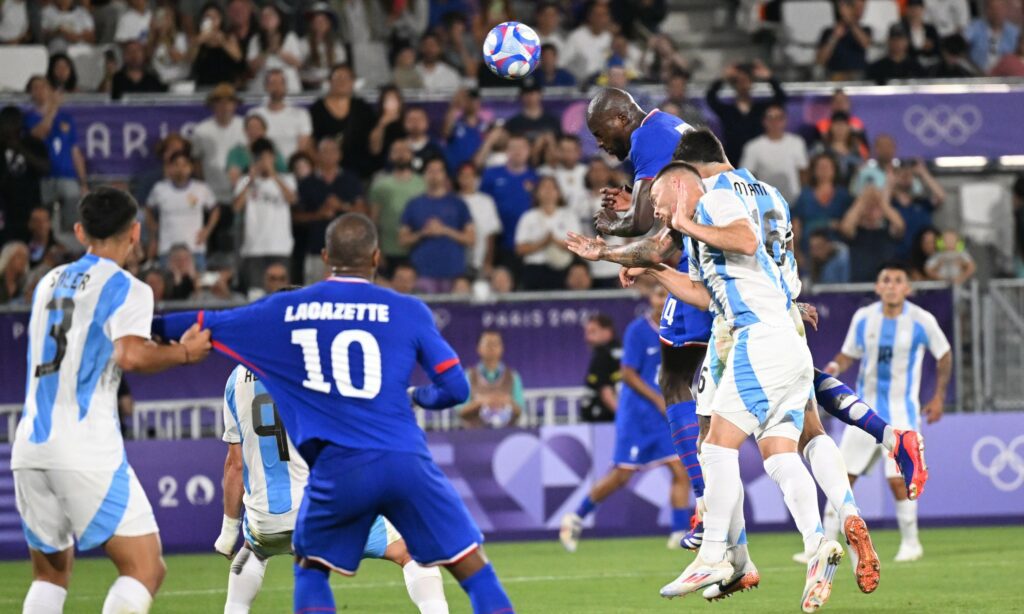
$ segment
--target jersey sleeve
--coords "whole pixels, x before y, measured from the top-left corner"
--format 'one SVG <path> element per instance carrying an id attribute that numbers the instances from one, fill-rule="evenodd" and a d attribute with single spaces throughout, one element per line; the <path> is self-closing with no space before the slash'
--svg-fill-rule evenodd
<path id="1" fill-rule="evenodd" d="M 852 320 L 842 347 L 841 353 L 852 358 L 858 359 L 862 357 L 865 351 L 864 344 L 864 331 L 867 319 L 863 309 L 857 311 Z"/>
<path id="2" fill-rule="evenodd" d="M 249 305 L 233 309 L 217 311 L 199 311 L 196 315 L 196 321 L 202 330 L 210 330 L 213 349 L 241 363 L 262 377 L 264 373 L 262 366 L 277 359 L 276 344 L 270 341 L 265 334 L 254 334 L 254 331 L 273 331 L 281 328 L 282 316 L 274 317 L 271 297 Z"/>
<path id="3" fill-rule="evenodd" d="M 739 219 L 750 219 L 750 212 L 740 198 L 731 190 L 720 189 L 710 191 L 701 198 L 698 204 L 698 219 L 702 224 L 723 227 Z"/>
<path id="4" fill-rule="evenodd" d="M 238 373 L 237 366 L 231 373 L 227 381 L 224 394 L 223 413 L 224 433 L 222 437 L 222 441 L 231 444 L 241 443 L 241 436 L 237 417 L 237 407 L 235 395 L 235 389 Z"/>
<path id="5" fill-rule="evenodd" d="M 412 306 L 416 331 L 417 357 L 419 363 L 429 376 L 439 375 L 460 364 L 458 356 L 454 350 L 442 336 L 435 323 L 432 314 L 425 304 L 417 299 L 410 299 L 414 302 Z"/>
<path id="6" fill-rule="evenodd" d="M 950 343 L 935 318 L 930 314 L 925 312 L 921 322 L 924 328 L 927 339 L 927 345 L 930 352 L 936 360 L 940 359 L 948 353 L 951 349 Z"/>
<path id="7" fill-rule="evenodd" d="M 644 347 L 636 326 L 631 324 L 626 330 L 623 341 L 623 355 L 621 361 L 621 366 L 639 370 L 642 364 L 644 356 Z"/>
<path id="8" fill-rule="evenodd" d="M 154 304 L 153 294 L 149 286 L 123 273 L 119 273 L 128 283 L 128 288 L 122 305 L 110 316 L 110 337 L 111 341 L 130 336 L 137 336 L 147 339 L 151 338 L 151 330 L 153 318 Z"/>

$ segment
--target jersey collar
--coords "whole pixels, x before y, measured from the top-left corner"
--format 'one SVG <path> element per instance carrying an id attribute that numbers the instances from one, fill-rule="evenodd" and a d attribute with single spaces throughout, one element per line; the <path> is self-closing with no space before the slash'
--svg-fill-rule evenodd
<path id="1" fill-rule="evenodd" d="M 661 111 L 657 108 L 655 108 L 650 111 L 641 122 L 640 126 L 643 126 L 646 121 L 652 117 L 657 113 Z"/>
<path id="2" fill-rule="evenodd" d="M 343 283 L 353 283 L 370 284 L 370 281 L 364 278 L 352 276 L 331 276 L 326 280 L 329 281 Z"/>

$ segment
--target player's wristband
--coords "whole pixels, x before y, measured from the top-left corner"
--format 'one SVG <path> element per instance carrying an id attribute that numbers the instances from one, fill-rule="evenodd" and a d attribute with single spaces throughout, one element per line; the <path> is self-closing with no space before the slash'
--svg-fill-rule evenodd
<path id="1" fill-rule="evenodd" d="M 232 518 L 224 514 L 222 522 L 222 534 L 237 534 L 241 523 L 241 518 Z"/>

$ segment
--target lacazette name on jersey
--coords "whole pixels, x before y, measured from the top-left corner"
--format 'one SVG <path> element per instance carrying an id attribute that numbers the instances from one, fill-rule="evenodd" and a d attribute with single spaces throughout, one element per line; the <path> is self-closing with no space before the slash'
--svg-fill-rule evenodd
<path id="1" fill-rule="evenodd" d="M 313 320 L 336 320 L 380 322 L 385 323 L 389 322 L 389 308 L 388 304 L 368 303 L 314 302 L 304 302 L 294 306 L 289 305 L 285 311 L 284 322 L 291 322 Z"/>

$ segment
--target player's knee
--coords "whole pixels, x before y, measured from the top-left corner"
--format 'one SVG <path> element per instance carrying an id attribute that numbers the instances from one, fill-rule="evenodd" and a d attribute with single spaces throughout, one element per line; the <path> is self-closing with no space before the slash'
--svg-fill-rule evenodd
<path id="1" fill-rule="evenodd" d="M 616 467 L 613 472 L 612 475 L 616 489 L 625 485 L 631 478 L 635 472 L 634 470 L 620 467 Z"/>

